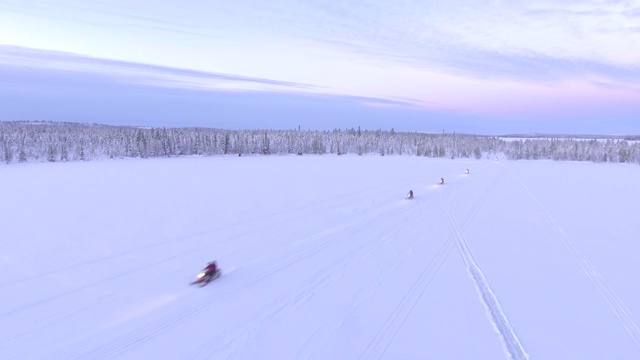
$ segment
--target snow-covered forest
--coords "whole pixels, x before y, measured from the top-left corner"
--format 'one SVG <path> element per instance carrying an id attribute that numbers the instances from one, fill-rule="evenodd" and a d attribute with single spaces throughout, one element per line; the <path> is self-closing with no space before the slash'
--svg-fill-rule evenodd
<path id="1" fill-rule="evenodd" d="M 640 163 L 640 144 L 631 137 L 616 139 L 535 138 L 506 141 L 499 137 L 449 133 L 397 132 L 393 130 L 363 130 L 359 128 L 335 129 L 330 131 L 294 130 L 227 130 L 204 128 L 145 128 L 62 122 L 38 122 L 17 121 L 13 122 L 0 122 L 0 156 L 4 163 L 38 161 L 71 161 L 110 158 L 142 158 L 192 155 L 257 154 L 267 155 L 274 154 L 353 154 L 406 155 L 448 158 L 479 158 L 499 153 L 510 159 L 543 159 L 604 162 Z"/>

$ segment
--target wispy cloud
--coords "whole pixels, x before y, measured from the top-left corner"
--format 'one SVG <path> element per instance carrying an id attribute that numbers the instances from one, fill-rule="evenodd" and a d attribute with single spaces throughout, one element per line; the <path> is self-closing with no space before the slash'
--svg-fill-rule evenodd
<path id="1" fill-rule="evenodd" d="M 228 74 L 222 74 L 193 70 L 89 57 L 68 53 L 25 48 L 21 47 L 0 45 L 0 66 L 15 68 L 31 69 L 39 72 L 46 71 L 68 74 L 78 73 L 87 79 L 102 82 L 125 83 L 179 89 L 207 91 L 244 92 L 248 91 L 253 92 L 286 93 L 320 97 L 328 99 L 337 98 L 357 104 L 379 107 L 418 107 L 423 103 L 417 99 L 397 98 L 382 98 L 331 93 L 327 88 L 314 85 L 250 77 Z"/>
<path id="2" fill-rule="evenodd" d="M 552 82 L 588 76 L 603 77 L 619 82 L 636 81 L 640 76 L 639 61 L 619 61 L 620 53 L 597 32 L 604 22 L 616 24 L 621 9 L 603 6 L 600 2 L 542 2 L 527 6 L 514 3 L 481 4 L 471 1 L 454 1 L 446 3 L 399 0 L 391 6 L 385 3 L 374 3 L 361 1 L 339 2 L 272 2 L 252 15 L 257 27 L 269 27 L 283 33 L 295 33 L 322 44 L 353 54 L 364 61 L 377 61 L 381 63 L 398 63 L 419 68 L 437 69 L 464 76 L 540 82 Z M 629 35 L 628 46 L 640 45 L 640 41 L 632 34 L 636 29 L 627 26 L 619 29 Z M 618 33 L 613 40 L 623 41 Z M 640 60 L 640 52 L 634 57 Z"/>
<path id="3" fill-rule="evenodd" d="M 553 9 L 539 9 L 526 11 L 522 14 L 525 16 L 537 17 L 560 16 L 564 17 L 573 16 L 581 16 L 602 17 L 606 16 L 611 15 L 611 11 L 599 9 L 591 10 L 580 10 L 562 9 L 557 8 Z"/>
<path id="4" fill-rule="evenodd" d="M 591 76 L 595 78 L 602 77 L 618 82 L 637 84 L 640 79 L 640 65 L 615 64 L 595 59 L 563 57 L 556 57 L 532 51 L 519 51 L 497 50 L 480 48 L 467 44 L 456 44 L 448 43 L 446 47 L 441 47 L 437 53 L 431 52 L 430 47 L 423 47 L 419 50 L 414 50 L 420 44 L 395 44 L 394 50 L 379 49 L 346 42 L 337 43 L 332 40 L 332 44 L 344 47 L 360 54 L 367 53 L 394 63 L 403 63 L 408 65 L 426 69 L 438 68 L 452 74 L 490 80 L 511 80 L 528 82 L 549 83 L 587 77 Z M 624 28 L 625 32 L 638 32 L 637 28 Z"/>
<path id="5" fill-rule="evenodd" d="M 256 90 L 258 86 L 268 86 L 270 90 L 315 90 L 320 88 L 313 85 L 267 79 L 255 78 L 236 75 L 214 73 L 187 69 L 183 69 L 114 60 L 96 58 L 67 53 L 0 45 L 0 62 L 9 65 L 49 69 L 92 73 L 110 76 L 117 81 L 146 83 L 151 85 L 170 84 L 176 87 L 199 88 L 204 89 L 208 88 L 213 89 L 219 88 L 228 89 L 234 88 L 238 90 Z"/>
<path id="6" fill-rule="evenodd" d="M 624 14 L 629 17 L 635 18 L 640 17 L 640 6 L 638 7 L 637 7 L 624 11 Z"/>
<path id="7" fill-rule="evenodd" d="M 640 47 L 637 37 L 637 23 L 620 21 L 639 16 L 640 8 L 627 1 L 539 1 L 531 3 L 509 2 L 480 3 L 472 0 L 455 0 L 444 2 L 397 0 L 393 4 L 360 0 L 345 2 L 276 0 L 265 2 L 251 0 L 244 2 L 226 2 L 208 6 L 204 5 L 189 12 L 177 2 L 167 1 L 160 7 L 144 2 L 90 2 L 66 1 L 62 7 L 40 2 L 25 11 L 26 4 L 5 0 L 5 10 L 26 13 L 36 16 L 56 18 L 71 22 L 86 21 L 96 26 L 111 26 L 162 31 L 177 34 L 216 38 L 232 38 L 240 33 L 277 35 L 295 39 L 299 43 L 311 42 L 353 56 L 352 60 L 376 63 L 380 66 L 395 64 L 423 69 L 434 69 L 458 75 L 487 79 L 545 82 L 555 82 L 577 77 L 604 77 L 617 82 L 636 81 L 640 72 L 640 53 L 618 48 L 626 43 L 629 48 Z"/>
<path id="8" fill-rule="evenodd" d="M 210 26 L 194 24 L 187 21 L 181 22 L 164 19 L 160 17 L 146 16 L 127 13 L 126 11 L 107 11 L 109 4 L 102 6 L 98 3 L 83 2 L 77 5 L 67 3 L 63 4 L 45 3 L 28 3 L 20 2 L 19 6 L 10 1 L 0 1 L 0 12 L 11 13 L 62 22 L 83 24 L 88 26 L 100 28 L 112 28 L 117 27 L 135 31 L 148 30 L 187 35 L 213 39 L 220 39 L 221 37 L 213 34 Z M 166 18 L 171 19 L 170 14 L 165 14 Z"/>
<path id="9" fill-rule="evenodd" d="M 449 111 L 428 111 L 410 106 L 410 99 L 384 99 L 371 97 L 288 91 L 229 91 L 225 89 L 207 89 L 178 86 L 160 86 L 144 81 L 137 82 L 121 81 L 110 72 L 98 71 L 78 71 L 58 66 L 50 67 L 33 67 L 6 61 L 6 57 L 0 57 L 0 72 L 3 76 L 0 86 L 0 94 L 3 104 L 0 120 L 43 120 L 93 122 L 118 125 L 159 126 L 201 126 L 223 128 L 254 128 L 289 129 L 301 126 L 306 129 L 328 130 L 338 128 L 361 126 L 366 129 L 382 128 L 409 131 L 438 131 L 442 129 L 464 128 L 472 132 L 474 120 L 468 116 Z"/>

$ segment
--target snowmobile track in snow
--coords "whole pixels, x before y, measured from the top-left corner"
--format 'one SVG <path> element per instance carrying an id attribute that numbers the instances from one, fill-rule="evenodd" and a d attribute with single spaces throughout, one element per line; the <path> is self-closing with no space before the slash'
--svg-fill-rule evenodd
<path id="1" fill-rule="evenodd" d="M 450 255 L 455 246 L 455 232 L 449 237 L 438 250 L 433 258 L 428 264 L 415 282 L 403 297 L 375 337 L 369 344 L 361 355 L 359 359 L 381 359 L 384 355 L 402 327 L 422 297 L 431 282 Z M 500 177 L 498 175 L 471 207 L 464 217 L 461 222 L 460 228 L 463 229 L 471 222 L 496 186 Z"/>
<path id="2" fill-rule="evenodd" d="M 607 284 L 604 279 L 594 266 L 578 248 L 575 244 L 571 237 L 560 224 L 556 222 L 550 214 L 514 171 L 510 169 L 514 177 L 520 184 L 530 197 L 537 207 L 539 211 L 545 219 L 554 230 L 569 251 L 579 264 L 586 275 L 602 295 L 616 316 L 620 321 L 637 348 L 640 350 L 640 328 L 628 309 Z"/>
<path id="3" fill-rule="evenodd" d="M 219 231 L 234 227 L 241 227 L 257 220 L 262 220 L 272 218 L 275 220 L 269 223 L 269 228 L 281 226 L 291 219 L 286 218 L 282 219 L 284 214 L 291 213 L 295 215 L 294 219 L 298 218 L 301 212 L 307 212 L 313 214 L 318 206 L 331 201 L 340 200 L 339 204 L 343 204 L 352 201 L 358 194 L 387 185 L 389 183 L 382 183 L 353 191 L 345 195 L 340 195 L 320 200 L 315 202 L 278 212 L 269 214 L 256 218 L 247 219 L 223 226 L 203 230 L 177 237 L 172 238 L 168 240 L 145 245 L 106 256 L 95 258 L 59 268 L 49 270 L 46 275 L 51 275 L 88 266 L 94 265 L 124 256 L 182 242 L 186 240 L 213 234 Z M 42 278 L 43 274 L 38 274 L 33 275 L 11 280 L 0 284 L 0 288 L 2 288 Z M 220 242 L 226 242 L 233 241 L 238 237 L 262 231 L 267 227 L 263 227 L 239 235 L 235 237 L 227 238 Z M 393 181 L 392 183 L 401 183 L 403 187 L 409 185 L 411 177 Z"/>
<path id="4" fill-rule="evenodd" d="M 161 317 L 152 319 L 140 326 L 123 332 L 116 339 L 108 340 L 100 347 L 83 348 L 81 344 L 75 347 L 71 347 L 57 358 L 64 359 L 103 359 L 110 358 L 137 346 L 159 334 L 169 328 L 176 325 L 214 305 L 239 294 L 244 290 L 252 287 L 303 260 L 308 256 L 318 251 L 328 247 L 339 241 L 349 238 L 349 234 L 356 230 L 349 230 L 355 227 L 357 229 L 366 224 L 370 224 L 397 213 L 396 206 L 389 206 L 383 209 L 361 215 L 350 221 L 330 228 L 316 235 L 311 236 L 275 251 L 280 254 L 268 257 L 279 259 L 278 262 L 266 265 L 264 269 L 244 281 L 231 285 L 225 289 L 217 296 L 212 299 L 208 299 L 194 306 L 189 306 L 175 309 L 166 313 Z M 403 211 L 407 211 L 413 207 L 408 207 Z M 347 230 L 347 235 L 342 233 Z"/>
<path id="5" fill-rule="evenodd" d="M 230 357 L 236 350 L 249 342 L 257 341 L 254 336 L 243 336 L 243 334 L 259 333 L 260 329 L 264 325 L 275 321 L 280 317 L 286 315 L 287 311 L 299 307 L 325 286 L 330 284 L 345 273 L 348 267 L 372 254 L 395 240 L 394 236 L 412 219 L 403 215 L 408 211 L 410 211 L 415 207 L 411 207 L 399 213 L 394 214 L 392 218 L 385 218 L 384 221 L 392 220 L 393 228 L 389 228 L 378 236 L 376 242 L 364 242 L 348 252 L 332 265 L 317 272 L 293 292 L 287 292 L 275 300 L 256 316 L 234 330 L 224 332 L 209 339 L 188 356 L 189 359 L 205 359 Z M 222 343 L 226 345 L 214 351 L 205 352 L 205 349 L 210 349 L 223 338 L 228 339 Z M 232 339 L 244 339 L 242 344 L 233 343 Z M 397 216 L 402 219 L 400 223 L 396 220 Z M 226 355 L 214 356 L 220 354 L 226 351 Z M 298 351 L 296 358 L 300 357 Z"/>
<path id="6" fill-rule="evenodd" d="M 324 329 L 324 333 L 330 333 L 334 336 L 348 338 L 350 334 L 344 334 L 343 326 L 348 319 L 352 317 L 363 304 L 371 301 L 371 297 L 364 297 L 359 300 L 352 303 L 349 310 L 345 314 L 341 322 L 336 327 L 335 323 L 331 330 Z M 294 358 L 313 358 L 313 350 L 309 349 L 310 337 L 303 347 L 298 350 Z M 432 225 L 434 218 L 430 216 L 427 221 L 421 224 L 424 225 L 424 229 L 429 229 Z M 424 241 L 422 237 L 417 237 L 412 244 L 412 248 L 415 248 L 419 242 Z M 431 205 L 435 202 L 435 198 L 428 198 L 427 204 Z M 321 332 L 322 328 L 317 328 L 314 334 Z M 423 206 L 422 202 L 419 202 L 418 208 Z M 416 218 L 410 218 L 405 220 L 413 221 Z M 413 254 L 412 250 L 407 254 Z M 397 222 L 394 226 L 398 227 Z M 385 245 L 389 242 L 386 242 L 382 245 Z"/>
<path id="7" fill-rule="evenodd" d="M 46 296 L 28 303 L 17 306 L 0 312 L 0 318 L 13 315 L 57 299 L 89 289 L 96 285 L 122 277 L 130 274 L 156 266 L 181 257 L 185 255 L 194 253 L 210 247 L 211 243 L 207 242 L 205 244 L 194 248 L 182 251 L 174 256 L 123 271 L 101 279 L 97 279 L 93 281 L 59 293 Z M 47 275 L 53 274 L 95 264 L 122 256 L 167 245 L 212 233 L 227 227 L 222 227 L 209 230 L 201 231 L 184 236 L 159 243 L 148 245 L 131 250 L 96 259 L 91 260 L 62 268 L 49 271 Z M 266 215 L 262 218 L 269 218 L 273 217 L 278 220 L 270 222 L 268 226 L 242 233 L 242 234 L 224 239 L 222 242 L 229 242 L 241 236 L 245 236 L 254 233 L 259 233 L 268 227 L 274 227 L 281 226 L 289 221 L 295 221 L 300 215 L 300 210 L 307 207 L 309 214 L 313 214 L 316 206 L 334 198 L 329 198 L 318 202 L 273 214 Z M 386 184 L 381 184 L 359 190 L 361 191 L 347 195 L 334 197 L 340 200 L 339 205 L 353 200 L 349 199 L 368 189 L 374 189 Z M 8 283 L 0 284 L 0 288 L 24 282 L 36 277 L 27 277 Z M 229 226 L 238 226 L 249 223 L 256 219 L 251 219 L 235 223 Z M 282 219 L 283 213 L 293 213 L 295 217 Z M 400 179 L 403 185 L 407 179 Z"/>
<path id="8" fill-rule="evenodd" d="M 460 228 L 455 223 L 446 204 L 441 202 L 441 209 L 446 219 L 454 238 L 459 251 L 466 265 L 469 274 L 472 278 L 493 325 L 500 336 L 503 347 L 508 358 L 517 360 L 529 358 L 501 306 L 495 294 L 489 285 L 487 280 L 468 246 Z"/>

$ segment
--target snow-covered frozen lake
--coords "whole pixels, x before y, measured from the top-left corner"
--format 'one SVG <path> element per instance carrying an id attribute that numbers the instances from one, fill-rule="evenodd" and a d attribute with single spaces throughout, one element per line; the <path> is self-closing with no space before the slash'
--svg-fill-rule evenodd
<path id="1" fill-rule="evenodd" d="M 637 281 L 640 270 L 640 165 L 541 161 L 447 160 L 414 157 L 322 156 L 214 157 L 2 165 L 0 171 L 0 359 L 522 359 L 640 359 L 640 292 Z M 202 289 L 188 285 L 207 262 L 216 259 L 224 275 Z M 415 192 L 415 200 L 403 199 L 410 188 Z M 444 176 L 445 185 L 435 184 Z"/>

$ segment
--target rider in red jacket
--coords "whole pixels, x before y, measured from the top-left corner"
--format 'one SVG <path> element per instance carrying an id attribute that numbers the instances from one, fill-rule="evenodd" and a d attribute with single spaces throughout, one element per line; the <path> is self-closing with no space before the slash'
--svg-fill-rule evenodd
<path id="1" fill-rule="evenodd" d="M 215 261 L 208 263 L 204 270 L 206 275 L 212 276 L 216 273 L 217 269 L 217 265 Z"/>

